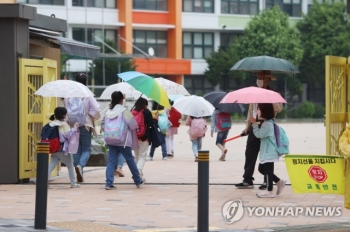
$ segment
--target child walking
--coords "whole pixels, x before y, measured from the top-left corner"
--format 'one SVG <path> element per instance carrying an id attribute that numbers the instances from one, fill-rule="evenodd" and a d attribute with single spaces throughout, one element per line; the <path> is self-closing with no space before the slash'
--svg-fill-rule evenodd
<path id="1" fill-rule="evenodd" d="M 75 174 L 73 163 L 71 156 L 68 152 L 72 153 L 76 153 L 78 148 L 78 143 L 70 143 L 72 140 L 79 141 L 79 124 L 76 122 L 71 130 L 70 126 L 66 123 L 67 117 L 67 112 L 66 108 L 62 107 L 57 107 L 54 112 L 54 116 L 53 114 L 50 118 L 51 122 L 48 124 L 52 127 L 58 126 L 59 139 L 61 146 L 61 150 L 52 154 L 51 155 L 51 160 L 48 171 L 49 176 L 59 161 L 65 164 L 67 168 L 71 184 L 71 188 L 77 188 L 81 186 L 76 183 L 76 179 Z"/>
<path id="2" fill-rule="evenodd" d="M 251 117 L 250 121 L 252 122 L 253 132 L 256 137 L 261 139 L 260 147 L 259 160 L 260 163 L 258 168 L 259 172 L 265 176 L 267 184 L 267 190 L 256 195 L 260 198 L 274 198 L 275 196 L 273 192 L 273 182 L 275 182 L 277 186 L 276 196 L 282 192 L 285 185 L 286 181 L 279 178 L 274 174 L 274 162 L 276 162 L 280 159 L 276 149 L 276 139 L 274 131 L 274 122 L 273 120 L 275 116 L 273 104 L 267 103 L 260 103 L 258 106 L 258 118 L 264 120 L 260 128 L 257 123 L 255 118 Z"/>
<path id="3" fill-rule="evenodd" d="M 190 128 L 188 132 L 190 136 L 190 139 L 192 143 L 192 148 L 195 158 L 195 162 L 198 162 L 198 151 L 201 150 L 202 146 L 202 137 L 204 137 L 207 129 L 206 122 L 204 118 L 203 117 L 199 117 L 197 118 L 192 116 L 188 116 L 185 123 L 186 126 L 190 126 Z"/>
<path id="4" fill-rule="evenodd" d="M 219 120 L 219 115 L 224 112 L 221 111 L 217 108 L 216 108 L 212 115 L 211 120 L 211 137 L 213 137 L 213 135 L 216 131 L 217 133 L 216 144 L 221 151 L 221 155 L 219 159 L 219 161 L 225 161 L 226 154 L 228 150 L 226 149 L 224 140 L 227 139 L 228 133 L 229 133 L 229 129 L 225 130 L 220 130 L 219 126 L 218 128 Z M 228 116 L 230 115 L 228 114 L 227 114 Z"/>

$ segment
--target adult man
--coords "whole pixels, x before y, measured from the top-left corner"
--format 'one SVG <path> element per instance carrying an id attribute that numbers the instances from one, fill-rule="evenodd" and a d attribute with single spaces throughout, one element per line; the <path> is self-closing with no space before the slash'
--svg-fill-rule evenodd
<path id="1" fill-rule="evenodd" d="M 79 142 L 78 152 L 73 155 L 74 164 L 78 182 L 84 182 L 83 175 L 83 169 L 86 165 L 88 161 L 91 154 L 91 147 L 92 133 L 96 134 L 94 126 L 94 120 L 97 120 L 101 117 L 100 112 L 99 105 L 95 98 L 92 96 L 81 99 L 84 106 L 85 121 L 84 125 L 80 125 L 79 129 L 80 133 Z M 87 76 L 83 73 L 81 73 L 76 76 L 76 81 L 84 85 L 87 85 Z M 65 106 L 67 109 L 69 115 L 69 109 L 70 99 L 65 99 Z"/>
<path id="2" fill-rule="evenodd" d="M 249 189 L 254 187 L 253 183 L 254 179 L 253 174 L 254 174 L 255 166 L 258 155 L 260 148 L 260 139 L 256 138 L 253 132 L 252 128 L 252 124 L 249 119 L 253 116 L 256 117 L 256 112 L 258 104 L 250 104 L 249 106 L 246 123 L 246 127 L 242 133 L 248 135 L 245 154 L 245 160 L 243 180 L 242 183 L 236 184 L 235 186 L 240 189 Z M 276 80 L 276 78 L 271 75 L 271 71 L 262 70 L 257 73 L 257 86 L 260 88 L 271 89 L 269 85 L 271 80 Z M 282 103 L 273 104 L 275 113 L 275 115 L 282 111 L 283 107 Z M 264 182 L 258 189 L 266 189 L 266 179 Z"/>

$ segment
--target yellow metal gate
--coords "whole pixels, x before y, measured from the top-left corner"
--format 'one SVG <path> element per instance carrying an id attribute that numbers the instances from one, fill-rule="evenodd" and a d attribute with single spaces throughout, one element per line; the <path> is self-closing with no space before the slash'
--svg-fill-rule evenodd
<path id="1" fill-rule="evenodd" d="M 19 61 L 19 147 L 19 179 L 31 178 L 36 177 L 36 164 L 37 159 L 36 154 L 36 145 L 40 138 L 42 128 L 49 120 L 50 115 L 52 115 L 56 106 L 57 102 L 56 98 L 42 97 L 33 93 L 47 82 L 57 80 L 57 61 L 46 59 L 41 60 L 21 59 Z M 52 174 L 57 176 L 57 172 Z"/>
<path id="2" fill-rule="evenodd" d="M 325 73 L 326 77 L 325 81 L 326 91 L 326 152 L 327 155 L 340 155 L 338 142 L 341 135 L 344 130 L 349 119 L 348 111 L 349 99 L 348 82 L 349 70 L 349 58 L 329 56 L 326 56 Z"/>

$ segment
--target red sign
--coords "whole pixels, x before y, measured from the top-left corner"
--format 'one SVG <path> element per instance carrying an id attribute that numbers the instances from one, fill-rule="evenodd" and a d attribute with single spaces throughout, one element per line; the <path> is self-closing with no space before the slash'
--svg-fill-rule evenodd
<path id="1" fill-rule="evenodd" d="M 308 171 L 310 177 L 316 181 L 316 182 L 321 183 L 325 182 L 328 176 L 327 175 L 326 171 L 319 166 L 311 166 Z"/>

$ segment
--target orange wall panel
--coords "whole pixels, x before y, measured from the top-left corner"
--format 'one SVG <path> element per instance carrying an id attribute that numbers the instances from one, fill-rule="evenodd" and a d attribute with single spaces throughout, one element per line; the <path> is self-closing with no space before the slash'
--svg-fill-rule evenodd
<path id="1" fill-rule="evenodd" d="M 170 58 L 177 59 L 181 59 L 182 57 L 182 1 L 178 0 L 168 0 L 169 23 L 175 26 L 175 28 L 171 29 L 168 30 L 168 57 Z"/>
<path id="2" fill-rule="evenodd" d="M 120 35 L 126 40 L 130 42 L 132 41 L 132 13 L 131 15 L 132 9 L 132 1 L 128 0 L 119 0 L 118 3 L 119 17 L 119 21 L 125 23 L 125 26 L 121 26 L 119 30 Z M 121 47 L 121 51 L 126 53 L 131 55 L 133 50 L 131 45 L 124 42 L 125 41 L 120 41 Z"/>
<path id="3" fill-rule="evenodd" d="M 169 14 L 166 12 L 141 12 L 133 11 L 132 14 L 132 21 L 133 23 L 144 24 L 169 24 Z"/>
<path id="4" fill-rule="evenodd" d="M 144 58 L 136 58 L 135 61 L 136 66 L 136 70 L 143 73 L 151 75 L 155 75 L 155 74 L 159 75 L 163 74 L 170 75 L 184 75 L 191 74 L 191 61 L 189 60 L 164 59 L 158 59 L 156 58 L 148 60 Z"/>

